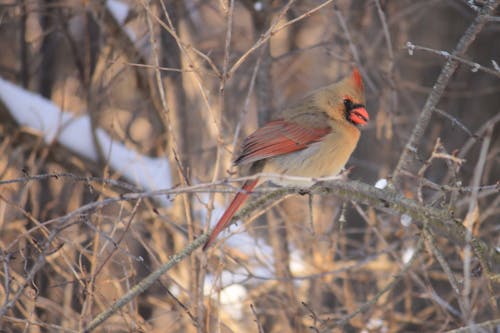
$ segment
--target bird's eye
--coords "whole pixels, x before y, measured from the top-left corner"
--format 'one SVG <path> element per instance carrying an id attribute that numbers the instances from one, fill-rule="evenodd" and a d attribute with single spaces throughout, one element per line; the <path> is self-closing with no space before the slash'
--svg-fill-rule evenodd
<path id="1" fill-rule="evenodd" d="M 343 102 L 347 110 L 350 110 L 352 107 L 352 101 L 349 99 L 344 99 Z"/>

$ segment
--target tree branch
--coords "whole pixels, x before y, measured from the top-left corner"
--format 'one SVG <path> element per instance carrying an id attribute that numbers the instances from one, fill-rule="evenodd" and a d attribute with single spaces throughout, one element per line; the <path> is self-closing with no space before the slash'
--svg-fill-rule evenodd
<path id="1" fill-rule="evenodd" d="M 491 272 L 490 264 L 500 264 L 500 253 L 488 247 L 486 243 L 472 236 L 462 224 L 454 218 L 448 211 L 424 206 L 393 191 L 379 189 L 367 184 L 356 181 L 334 181 L 330 182 L 320 182 L 311 188 L 311 193 L 321 195 L 332 194 L 347 200 L 353 200 L 373 207 L 391 211 L 400 214 L 407 214 L 415 220 L 420 221 L 433 232 L 449 239 L 459 245 L 464 245 L 469 238 L 474 253 L 480 262 L 487 277 L 493 281 L 500 282 L 500 276 Z M 82 332 L 89 332 L 97 327 L 136 296 L 148 289 L 162 275 L 187 257 L 197 248 L 204 244 L 208 238 L 209 233 L 204 233 L 174 256 L 168 261 L 132 288 L 121 298 L 94 319 Z M 253 212 L 290 194 L 298 193 L 301 189 L 289 188 L 281 188 L 264 194 L 258 199 L 252 202 L 244 208 L 233 218 L 233 222 L 247 217 Z"/>
<path id="2" fill-rule="evenodd" d="M 406 169 L 411 161 L 424 134 L 430 120 L 433 111 L 437 105 L 451 77 L 460 63 L 458 59 L 464 56 L 464 54 L 488 21 L 490 16 L 500 4 L 500 0 L 489 0 L 481 9 L 475 19 L 460 39 L 455 49 L 451 54 L 441 72 L 427 100 L 410 137 L 404 148 L 393 175 L 393 182 L 396 188 L 399 184 L 402 170 Z"/>

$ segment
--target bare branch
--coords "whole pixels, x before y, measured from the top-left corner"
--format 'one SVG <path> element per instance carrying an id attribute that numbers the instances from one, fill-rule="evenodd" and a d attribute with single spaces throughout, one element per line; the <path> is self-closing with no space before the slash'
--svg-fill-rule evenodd
<path id="1" fill-rule="evenodd" d="M 326 183 L 321 183 L 312 188 L 312 193 L 321 194 L 332 193 L 342 198 L 358 201 L 373 207 L 378 207 L 402 214 L 407 214 L 416 220 L 422 221 L 434 232 L 445 237 L 462 246 L 470 239 L 471 247 L 481 263 L 488 277 L 495 281 L 500 281 L 500 276 L 496 276 L 491 273 L 488 262 L 492 261 L 500 262 L 500 254 L 493 249 L 489 249 L 485 243 L 473 237 L 462 224 L 454 220 L 448 212 L 429 207 L 425 207 L 412 200 L 405 198 L 400 194 L 381 190 L 363 183 L 352 181 L 347 182 L 337 181 Z M 176 265 L 190 254 L 198 247 L 204 244 L 208 238 L 209 233 L 205 232 L 168 261 L 135 286 L 108 309 L 95 318 L 82 332 L 88 332 L 97 327 L 119 309 L 148 288 L 163 274 Z M 233 221 L 249 216 L 252 212 L 271 202 L 273 202 L 286 195 L 301 191 L 297 189 L 283 188 L 267 194 L 250 204 L 234 217 Z M 420 251 L 415 251 L 411 259 L 405 266 L 400 274 L 377 294 L 373 299 L 366 303 L 357 310 L 334 325 L 340 325 L 372 305 L 400 279 L 409 268 Z M 422 242 L 421 238 L 418 248 L 420 249 Z"/>
<path id="2" fill-rule="evenodd" d="M 470 67 L 472 72 L 482 71 L 500 78 L 500 70 L 495 69 L 491 69 L 480 64 L 449 53 L 450 52 L 440 50 L 436 50 L 431 48 L 416 45 L 410 42 L 406 44 L 407 49 L 416 50 L 420 50 L 429 52 L 443 57 L 447 59 L 452 59 L 464 64 Z"/>
<path id="3" fill-rule="evenodd" d="M 402 170 L 407 168 L 410 162 L 414 157 L 417 151 L 418 146 L 428 125 L 434 109 L 437 105 L 451 77 L 457 68 L 460 62 L 453 57 L 462 57 L 488 21 L 488 16 L 491 15 L 500 4 L 500 0 L 489 0 L 480 11 L 472 23 L 460 39 L 454 51 L 450 54 L 453 56 L 449 58 L 442 70 L 430 94 L 429 95 L 417 122 L 409 139 L 406 144 L 393 174 L 393 182 L 397 188 L 399 185 Z"/>

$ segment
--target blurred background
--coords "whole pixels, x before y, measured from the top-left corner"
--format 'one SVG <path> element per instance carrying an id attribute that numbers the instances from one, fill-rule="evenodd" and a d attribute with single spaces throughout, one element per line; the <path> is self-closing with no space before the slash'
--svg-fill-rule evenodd
<path id="1" fill-rule="evenodd" d="M 356 64 L 364 80 L 370 123 L 364 128 L 358 147 L 348 164 L 349 178 L 372 184 L 391 177 L 425 103 L 447 59 L 486 1 L 455 0 L 221 1 L 204 0 L 168 1 L 109 1 L 0 0 L 0 78 L 51 101 L 63 111 L 90 119 L 96 157 L 81 156 L 56 138 L 48 143 L 41 132 L 16 122 L 16 110 L 0 98 L 0 180 L 19 179 L 14 183 L 2 182 L 0 196 L 0 281 L 0 306 L 5 310 L 0 326 L 6 332 L 76 332 L 148 274 L 200 234 L 221 215 L 239 184 L 205 186 L 201 192 L 186 190 L 167 198 L 106 202 L 77 214 L 67 215 L 84 206 L 145 188 L 109 163 L 109 153 L 97 145 L 97 128 L 139 155 L 168 160 L 170 167 L 165 169 L 173 187 L 182 188 L 238 176 L 231 162 L 244 138 L 280 110 L 311 91 L 344 77 Z M 353 313 L 396 277 L 413 254 L 421 234 L 413 220 L 332 196 L 304 196 L 293 196 L 230 229 L 208 253 L 197 251 L 95 330 L 99 332 L 315 332 L 441 332 L 498 318 L 499 289 L 471 264 L 475 275 L 464 286 L 464 249 L 438 235 L 434 242 L 451 271 L 446 273 L 427 244 L 409 270 L 374 305 L 335 328 L 330 323 Z M 471 221 L 474 234 L 493 248 L 500 246 L 499 197 L 500 19 L 498 9 L 476 37 L 447 87 L 408 168 L 404 170 L 397 190 L 422 204 L 450 210 L 459 220 Z M 449 276 L 454 276 L 466 293 L 455 292 Z"/>

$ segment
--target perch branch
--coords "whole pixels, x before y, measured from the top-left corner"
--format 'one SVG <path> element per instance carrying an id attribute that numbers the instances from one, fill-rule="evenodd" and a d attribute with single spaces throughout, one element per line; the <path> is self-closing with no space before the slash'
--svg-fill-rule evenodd
<path id="1" fill-rule="evenodd" d="M 469 238 L 471 247 L 480 262 L 487 277 L 493 281 L 500 282 L 500 276 L 491 273 L 489 262 L 500 263 L 500 254 L 480 240 L 472 236 L 465 227 L 451 216 L 448 211 L 422 205 L 413 200 L 407 198 L 396 192 L 378 189 L 370 185 L 355 181 L 335 181 L 329 182 L 320 182 L 310 189 L 312 194 L 333 194 L 347 200 L 353 200 L 371 206 L 391 211 L 400 214 L 407 214 L 415 220 L 423 222 L 425 226 L 437 234 L 443 236 L 460 245 L 464 245 Z M 208 233 L 204 233 L 189 244 L 180 252 L 172 256 L 170 260 L 140 282 L 105 311 L 97 316 L 82 332 L 89 332 L 97 327 L 136 296 L 148 289 L 159 277 L 180 262 L 189 255 L 197 248 L 204 244 L 208 238 Z M 233 222 L 246 217 L 256 210 L 289 194 L 299 193 L 300 189 L 290 188 L 282 188 L 277 190 L 269 191 L 242 209 L 240 213 L 233 218 Z M 122 199 L 126 199 L 129 195 L 123 195 Z M 131 197 L 137 198 L 137 195 L 131 195 Z M 156 191 L 160 193 L 169 191 Z"/>

